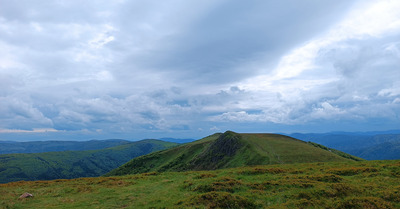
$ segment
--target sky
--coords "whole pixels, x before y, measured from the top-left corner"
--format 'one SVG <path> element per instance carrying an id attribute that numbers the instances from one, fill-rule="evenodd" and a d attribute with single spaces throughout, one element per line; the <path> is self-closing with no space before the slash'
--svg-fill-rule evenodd
<path id="1" fill-rule="evenodd" d="M 180 138 L 201 138 L 217 132 L 226 131 L 276 133 L 350 131 L 379 131 L 400 129 L 400 0 L 302 0 L 251 0 L 245 1 L 233 0 L 145 0 L 84 1 L 76 0 L 0 0 L 0 140 L 81 140 L 114 138 L 137 139 L 169 137 Z"/>

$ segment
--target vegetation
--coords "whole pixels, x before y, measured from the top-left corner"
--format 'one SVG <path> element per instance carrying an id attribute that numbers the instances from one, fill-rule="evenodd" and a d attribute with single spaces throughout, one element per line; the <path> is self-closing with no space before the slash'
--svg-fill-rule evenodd
<path id="1" fill-rule="evenodd" d="M 397 135 L 394 130 L 392 134 L 379 134 L 373 133 L 369 134 L 357 133 L 337 133 L 315 134 L 292 134 L 291 136 L 302 140 L 315 142 L 322 145 L 339 150 L 364 159 L 369 160 L 389 160 L 400 159 L 400 135 L 397 130 Z"/>
<path id="2" fill-rule="evenodd" d="M 6 154 L 0 155 L 0 183 L 24 180 L 40 180 L 63 179 L 67 179 L 83 177 L 100 176 L 118 167 L 135 157 L 156 151 L 172 147 L 178 144 L 170 142 L 165 142 L 158 140 L 142 140 L 142 141 L 127 143 L 122 145 L 100 150 L 80 151 L 49 152 L 45 153 L 17 154 Z"/>
<path id="3" fill-rule="evenodd" d="M 400 135 L 399 133 L 398 141 L 381 143 L 375 146 L 373 146 L 360 150 L 352 151 L 359 156 L 369 160 L 381 160 L 390 159 L 388 160 L 395 159 L 400 159 Z"/>
<path id="4" fill-rule="evenodd" d="M 101 140 L 79 141 L 42 141 L 22 142 L 4 141 L 0 141 L 0 154 L 26 153 L 37 153 L 47 152 L 70 151 L 77 151 L 92 150 L 103 149 L 130 143 L 130 141 L 123 140 L 117 139 L 110 139 L 108 140 Z"/>
<path id="5" fill-rule="evenodd" d="M 250 166 L 209 171 L 164 172 L 154 172 L 114 177 L 81 178 L 77 179 L 27 182 L 14 182 L 0 185 L 0 207 L 5 208 L 164 208 L 400 208 L 400 160 L 386 161 L 348 161 L 338 162 L 300 163 Z M 17 198 L 25 192 L 29 192 L 35 197 L 23 199 Z"/>
<path id="6" fill-rule="evenodd" d="M 312 142 L 307 142 L 310 144 L 316 147 L 329 151 L 338 155 L 345 158 L 357 161 L 360 161 L 364 159 L 357 157 L 351 155 L 338 150 L 332 149 L 322 145 Z"/>
<path id="7" fill-rule="evenodd" d="M 240 134 L 229 131 L 228 132 L 215 134 L 200 140 L 169 149 L 138 157 L 132 160 L 107 174 L 107 176 L 133 174 L 149 172 L 181 171 L 198 170 L 210 170 L 253 165 L 280 164 L 293 163 L 318 162 L 339 161 L 360 160 L 362 159 L 337 151 L 332 151 L 325 147 L 312 144 L 286 136 L 274 134 Z"/>

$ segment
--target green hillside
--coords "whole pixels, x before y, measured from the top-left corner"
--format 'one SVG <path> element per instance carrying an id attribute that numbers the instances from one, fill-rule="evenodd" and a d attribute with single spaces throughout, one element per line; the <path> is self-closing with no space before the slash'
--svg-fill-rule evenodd
<path id="1" fill-rule="evenodd" d="M 280 164 L 233 168 L 208 171 L 167 172 L 159 173 L 155 172 L 113 177 L 97 177 L 66 180 L 38 181 L 34 182 L 14 182 L 6 184 L 0 184 L 0 208 L 124 208 L 261 208 L 339 208 L 368 208 L 372 209 L 391 208 L 400 208 L 400 160 L 391 161 L 355 161 L 308 163 Z M 19 196 L 26 192 L 32 193 L 35 197 L 19 200 Z"/>
<path id="2" fill-rule="evenodd" d="M 48 152 L 44 153 L 18 154 L 6 154 L 0 155 L 0 183 L 24 180 L 39 180 L 62 179 L 68 179 L 82 177 L 100 176 L 120 166 L 135 157 L 178 145 L 176 143 L 160 141 L 161 140 L 141 140 L 143 141 L 133 142 L 109 148 L 99 150 L 79 151 Z"/>
<path id="3" fill-rule="evenodd" d="M 101 140 L 79 141 L 38 141 L 24 142 L 4 141 L 0 141 L 0 154 L 28 153 L 56 152 L 63 151 L 79 151 L 92 150 L 103 149 L 130 143 L 130 141 L 118 139 L 109 139 L 107 140 Z"/>
<path id="4" fill-rule="evenodd" d="M 211 170 L 223 168 L 228 168 L 252 165 L 299 163 L 339 161 L 347 161 L 360 159 L 347 155 L 340 155 L 324 148 L 289 137 L 275 134 L 239 134 L 229 131 L 222 134 L 215 134 L 197 141 L 162 151 L 156 152 L 133 159 L 127 163 L 107 174 L 109 176 L 132 174 L 150 172 L 178 171 L 199 170 Z"/>

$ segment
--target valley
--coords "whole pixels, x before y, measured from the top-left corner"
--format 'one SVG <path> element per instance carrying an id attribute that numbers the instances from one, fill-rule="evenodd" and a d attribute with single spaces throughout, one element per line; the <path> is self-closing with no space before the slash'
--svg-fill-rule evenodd
<path id="1" fill-rule="evenodd" d="M 161 140 L 144 140 L 140 141 L 126 143 L 108 148 L 95 150 L 77 151 L 46 152 L 42 153 L 32 153 L 6 154 L 0 155 L 0 183 L 25 180 L 23 181 L 62 179 L 67 179 L 83 177 L 94 177 L 102 175 L 120 166 L 135 157 L 155 151 L 172 147 L 177 145 L 176 143 L 160 141 Z"/>

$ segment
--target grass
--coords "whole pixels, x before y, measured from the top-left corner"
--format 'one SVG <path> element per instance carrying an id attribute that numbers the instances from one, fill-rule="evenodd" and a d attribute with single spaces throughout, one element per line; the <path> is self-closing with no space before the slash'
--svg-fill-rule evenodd
<path id="1" fill-rule="evenodd" d="M 0 184 L 0 208 L 7 208 L 400 208 L 400 159 L 391 161 L 358 161 L 281 164 L 221 169 L 212 171 L 156 172 L 114 177 L 83 178 L 68 180 L 61 180 L 26 182 L 16 182 L 5 184 Z M 35 197 L 26 199 L 17 199 L 24 192 L 32 193 Z"/>

